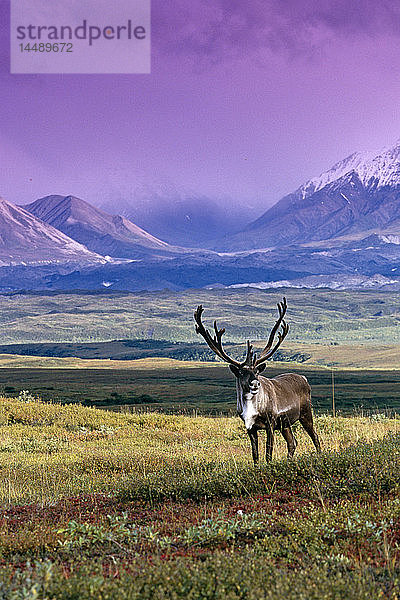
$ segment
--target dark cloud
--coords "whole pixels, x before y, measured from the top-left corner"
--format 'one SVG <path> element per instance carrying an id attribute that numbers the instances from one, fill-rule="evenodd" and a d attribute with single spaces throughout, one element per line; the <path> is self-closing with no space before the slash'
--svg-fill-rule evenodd
<path id="1" fill-rule="evenodd" d="M 224 57 L 243 56 L 247 53 L 267 49 L 274 51 L 303 52 L 310 52 L 330 36 L 352 37 L 367 36 L 376 36 L 384 34 L 400 35 L 400 3 L 396 0 L 302 0 L 250 0 L 246 2 L 235 0 L 195 0 L 189 3 L 185 0 L 176 0 L 172 3 L 165 3 L 160 0 L 153 0 L 152 8 L 153 22 L 153 45 L 157 51 L 175 54 L 188 54 L 203 59 L 219 60 Z"/>
<path id="2" fill-rule="evenodd" d="M 270 51 L 306 54 L 312 52 L 330 36 L 352 38 L 361 36 L 400 35 L 400 0 L 190 0 L 173 0 L 169 3 L 162 0 L 152 0 L 152 29 L 153 49 L 157 54 L 186 55 L 200 61 L 219 61 L 225 58 L 243 57 L 266 49 Z M 9 71 L 9 20 L 10 0 L 0 0 L 0 72 Z"/>

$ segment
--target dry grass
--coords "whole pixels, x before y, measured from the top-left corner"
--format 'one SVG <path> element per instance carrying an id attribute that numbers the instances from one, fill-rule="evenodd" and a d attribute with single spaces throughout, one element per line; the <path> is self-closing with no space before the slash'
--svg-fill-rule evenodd
<path id="1" fill-rule="evenodd" d="M 35 501 L 48 503 L 62 496 L 100 491 L 111 493 L 133 478 L 139 478 L 168 469 L 193 468 L 211 462 L 222 470 L 237 465 L 251 467 L 249 441 L 239 418 L 217 418 L 178 416 L 159 414 L 119 414 L 75 405 L 67 406 L 37 402 L 24 402 L 13 399 L 0 399 L 0 467 L 2 474 L 0 485 L 0 502 L 7 504 Z M 325 450 L 339 451 L 361 440 L 372 441 L 399 430 L 400 426 L 398 419 L 356 417 L 348 418 L 323 416 L 315 421 Z M 294 428 L 299 443 L 297 455 L 313 452 L 312 443 L 300 426 Z M 286 448 L 282 438 L 276 434 L 275 458 L 279 460 L 286 456 Z M 262 451 L 265 437 L 261 434 L 261 446 Z"/>
<path id="2" fill-rule="evenodd" d="M 277 435 L 276 459 L 271 464 L 255 470 L 251 464 L 249 443 L 239 419 L 113 413 L 76 405 L 64 406 L 36 401 L 26 395 L 25 401 L 0 398 L 0 498 L 0 596 L 6 600 L 29 599 L 58 600 L 160 600 L 247 600 L 270 599 L 345 600 L 398 599 L 400 546 L 399 453 L 399 421 L 379 415 L 369 418 L 318 417 L 315 422 L 326 452 L 316 456 L 306 435 L 297 427 L 298 459 L 286 461 L 283 440 Z"/>
<path id="3" fill-rule="evenodd" d="M 305 366 L 309 368 L 328 368 L 332 365 L 336 368 L 353 370 L 361 369 L 397 370 L 400 365 L 400 345 L 396 344 L 379 345 L 349 344 L 333 345 L 285 341 L 283 351 L 288 355 L 298 353 L 311 357 L 301 363 L 292 362 L 288 363 L 282 362 L 283 366 Z M 169 358 L 148 358 L 133 360 L 85 359 L 70 357 L 65 358 L 0 354 L 0 368 L 45 368 L 106 369 L 134 368 L 139 369 L 157 370 L 187 368 L 204 368 L 205 365 L 218 367 L 221 362 L 182 361 Z M 256 349 L 264 346 L 266 341 L 262 340 L 255 343 Z M 272 362 L 272 365 L 277 366 L 282 363 Z"/>
<path id="4" fill-rule="evenodd" d="M 49 357 L 12 355 L 0 354 L 0 368 L 21 368 L 38 369 L 42 368 L 49 369 L 65 369 L 69 368 L 74 369 L 129 369 L 133 368 L 137 369 L 160 370 L 185 367 L 186 368 L 203 368 L 205 365 L 210 366 L 220 367 L 222 363 L 213 362 L 207 363 L 196 361 L 183 361 L 167 358 L 149 358 L 134 360 L 83 359 L 71 357 L 63 358 L 53 358 Z"/>

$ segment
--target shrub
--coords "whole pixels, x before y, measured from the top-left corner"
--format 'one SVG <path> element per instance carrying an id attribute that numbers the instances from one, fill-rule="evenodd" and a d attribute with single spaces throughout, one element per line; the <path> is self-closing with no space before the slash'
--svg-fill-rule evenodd
<path id="1" fill-rule="evenodd" d="M 126 499 L 143 499 L 151 501 L 159 501 L 170 498 L 180 500 L 187 498 L 194 499 L 236 497 L 264 493 L 274 486 L 291 490 L 300 488 L 308 495 L 323 495 L 329 497 L 341 497 L 350 494 L 366 492 L 380 493 L 398 489 L 400 480 L 400 463 L 399 459 L 400 434 L 391 434 L 378 441 L 372 443 L 360 442 L 340 452 L 325 452 L 320 454 L 305 455 L 293 460 L 274 461 L 269 465 L 260 469 L 254 469 L 245 465 L 237 465 L 232 462 L 220 463 L 216 462 L 196 463 L 182 460 L 161 470 L 147 472 L 131 481 L 119 491 L 119 497 Z"/>
<path id="2" fill-rule="evenodd" d="M 168 561 L 156 560 L 152 563 L 134 562 L 131 566 L 132 574 L 121 572 L 117 578 L 105 578 L 101 568 L 91 566 L 75 570 L 68 578 L 63 577 L 60 570 L 52 563 L 39 561 L 25 569 L 17 569 L 13 574 L 3 573 L 2 600 L 34 599 L 49 600 L 109 600 L 113 598 L 121 600 L 275 600 L 282 598 L 289 600 L 368 600 L 374 598 L 396 599 L 396 580 L 382 569 L 374 575 L 369 569 L 350 570 L 346 565 L 333 566 L 314 566 L 308 570 L 276 569 L 261 555 L 249 549 L 240 555 L 218 552 L 202 561 L 184 558 Z"/>

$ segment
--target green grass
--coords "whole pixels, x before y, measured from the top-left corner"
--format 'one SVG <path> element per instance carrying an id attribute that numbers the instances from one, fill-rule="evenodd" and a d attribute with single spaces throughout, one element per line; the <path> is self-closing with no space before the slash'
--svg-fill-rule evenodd
<path id="1" fill-rule="evenodd" d="M 286 294 L 288 301 L 288 320 L 291 330 L 288 342 L 302 342 L 379 345 L 380 344 L 400 344 L 400 317 L 396 298 L 392 293 L 364 291 L 298 290 L 294 289 L 272 290 L 189 290 L 182 292 L 106 293 L 86 294 L 69 293 L 39 294 L 16 294 L 0 296 L 0 310 L 2 330 L 2 344 L 50 342 L 96 342 L 127 339 L 149 339 L 188 342 L 198 342 L 193 325 L 193 311 L 201 302 L 205 308 L 204 320 L 210 324 L 215 317 L 227 330 L 226 337 L 232 341 L 243 342 L 247 339 L 260 340 L 267 338 L 271 327 L 276 319 L 276 303 Z"/>
<path id="2" fill-rule="evenodd" d="M 119 405 L 168 412 L 187 411 L 197 411 L 203 414 L 234 414 L 236 410 L 236 398 L 234 377 L 226 365 L 201 363 L 174 363 L 167 360 L 150 359 L 146 362 L 130 363 L 130 368 L 118 368 L 121 362 L 111 368 L 50 369 L 32 368 L 0 368 L 0 392 L 10 396 L 16 395 L 23 389 L 46 400 L 56 400 L 64 403 L 79 402 L 83 404 L 110 407 Z M 370 411 L 381 412 L 388 408 L 400 412 L 400 371 L 354 370 L 335 370 L 335 386 L 336 408 L 343 413 Z M 286 371 L 294 371 L 307 376 L 312 388 L 313 406 L 319 413 L 331 410 L 331 372 L 327 369 L 313 369 L 303 365 L 274 364 L 266 369 L 266 376 L 270 377 Z"/>
<path id="3" fill-rule="evenodd" d="M 291 332 L 280 357 L 291 359 L 300 353 L 309 364 L 274 364 L 268 367 L 268 377 L 289 369 L 306 375 L 312 386 L 317 428 L 324 450 L 318 456 L 300 425 L 293 428 L 299 444 L 294 460 L 287 461 L 284 440 L 277 434 L 273 462 L 253 468 L 249 442 L 240 419 L 220 415 L 235 411 L 234 379 L 225 365 L 175 362 L 167 358 L 125 362 L 33 357 L 2 357 L 0 365 L 0 417 L 0 598 L 7 600 L 135 599 L 139 600 L 288 599 L 314 600 L 400 599 L 400 423 L 393 411 L 399 411 L 398 347 L 400 334 L 398 306 L 393 296 L 380 292 L 346 292 L 290 290 L 191 290 L 180 293 L 165 292 L 134 294 L 40 294 L 0 296 L 3 343 L 68 342 L 74 343 L 101 342 L 115 339 L 152 340 L 143 350 L 170 352 L 169 345 L 153 341 L 197 343 L 192 320 L 193 308 L 203 302 L 207 324 L 217 317 L 231 341 L 265 340 L 276 317 L 276 303 L 285 292 L 288 298 Z M 323 413 L 331 406 L 331 374 L 329 365 L 335 365 L 336 403 L 342 414 L 335 418 Z M 92 407 L 101 405 L 158 410 L 123 414 Z M 117 342 L 89 352 L 114 352 L 125 357 L 126 347 Z M 13 399 L 23 389 L 44 399 L 38 402 L 27 393 Z M 187 416 L 191 411 L 219 417 Z M 266 441 L 261 433 L 261 457 Z"/>
<path id="4" fill-rule="evenodd" d="M 160 478 L 174 489 L 175 484 L 191 489 L 186 477 L 216 482 L 215 473 L 228 474 L 236 480 L 239 472 L 247 473 L 250 461 L 249 444 L 241 422 L 236 418 L 216 418 L 175 416 L 162 414 L 120 415 L 77 406 L 63 407 L 35 402 L 23 402 L 15 400 L 4 400 L 1 407 L 0 420 L 2 430 L 1 465 L 10 478 L 5 477 L 1 491 L 1 501 L 21 502 L 29 498 L 36 498 L 42 502 L 85 489 L 103 491 L 108 490 L 114 480 L 119 486 L 131 483 L 131 475 L 135 473 L 135 485 L 155 487 L 161 495 L 161 484 L 151 483 L 153 477 Z M 385 433 L 396 433 L 399 425 L 397 419 L 375 418 L 342 418 L 320 417 L 316 423 L 326 449 L 337 452 L 363 439 L 373 440 L 381 438 Z M 313 445 L 300 427 L 295 427 L 295 433 L 299 441 L 299 454 L 310 451 Z M 279 435 L 277 439 L 276 457 L 284 457 L 286 449 Z M 319 469 L 320 459 L 312 454 L 310 469 Z M 184 480 L 172 481 L 170 473 L 185 473 Z M 291 470 L 296 463 L 284 463 L 282 468 Z M 46 486 L 47 481 L 52 482 L 48 491 Z M 211 471 L 215 474 L 211 478 L 207 474 Z M 152 493 L 143 491 L 147 498 Z M 300 470 L 307 468 L 302 463 Z M 290 474 L 285 471 L 284 478 Z"/>
<path id="5" fill-rule="evenodd" d="M 376 417 L 318 417 L 315 424 L 324 447 L 322 454 L 316 455 L 301 427 L 294 428 L 299 445 L 296 459 L 286 461 L 284 441 L 277 434 L 275 459 L 257 469 L 252 466 L 248 439 L 238 418 L 213 418 L 158 414 L 119 414 L 76 405 L 64 406 L 35 401 L 27 397 L 23 400 L 0 398 L 0 502 L 0 594 L 5 600 L 30 599 L 194 599 L 297 598 L 311 599 L 398 598 L 400 577 L 398 561 L 400 556 L 400 424 L 397 418 Z"/>
<path id="6" fill-rule="evenodd" d="M 0 464 L 3 474 L 0 490 L 0 501 L 4 503 L 19 503 L 34 500 L 45 503 L 58 498 L 79 493 L 109 492 L 117 486 L 120 494 L 128 495 L 135 499 L 174 498 L 239 495 L 250 486 L 249 491 L 259 493 L 265 481 L 254 477 L 250 458 L 249 441 L 239 418 L 221 418 L 194 417 L 159 414 L 133 414 L 123 415 L 75 405 L 65 407 L 40 402 L 3 399 L 0 406 Z M 370 453 L 372 459 L 375 452 L 374 446 L 363 447 L 363 439 L 370 444 L 386 435 L 396 435 L 399 429 L 399 420 L 382 417 L 333 418 L 326 416 L 317 419 L 317 425 L 324 447 L 333 454 L 319 457 L 312 453 L 311 441 L 300 426 L 295 426 L 294 432 L 299 442 L 298 455 L 307 454 L 307 459 L 291 462 L 276 463 L 283 470 L 281 478 L 291 481 L 302 473 L 318 473 L 333 461 L 337 464 L 343 460 L 343 469 L 348 469 L 349 461 L 361 469 L 352 453 L 359 451 L 364 465 L 368 465 L 363 453 Z M 383 445 L 382 456 L 388 457 L 395 447 L 395 439 L 389 436 Z M 285 458 L 287 448 L 278 434 L 275 454 L 276 458 Z M 278 477 L 275 463 L 267 472 L 273 483 Z M 373 472 L 372 463 L 367 468 Z M 231 488 L 238 485 L 236 492 Z"/>

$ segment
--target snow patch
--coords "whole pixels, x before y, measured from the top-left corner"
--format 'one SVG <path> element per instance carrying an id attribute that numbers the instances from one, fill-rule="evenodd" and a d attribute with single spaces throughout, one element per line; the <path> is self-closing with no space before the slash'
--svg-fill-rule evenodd
<path id="1" fill-rule="evenodd" d="M 360 275 L 347 275 L 339 274 L 337 275 L 320 275 L 310 276 L 293 280 L 285 280 L 266 282 L 243 283 L 226 286 L 229 288 L 252 288 L 261 289 L 290 288 L 307 288 L 311 289 L 322 288 L 326 288 L 338 290 L 351 289 L 381 289 L 387 286 L 395 286 L 395 289 L 400 289 L 400 279 L 394 279 L 378 274 L 369 277 Z"/>
<path id="2" fill-rule="evenodd" d="M 383 235 L 379 236 L 379 239 L 383 242 L 389 244 L 391 244 L 400 245 L 400 235 L 393 235 L 387 234 L 389 235 Z"/>
<path id="3" fill-rule="evenodd" d="M 350 203 L 350 202 L 346 195 L 341 192 L 341 196 L 346 200 L 349 205 Z"/>

